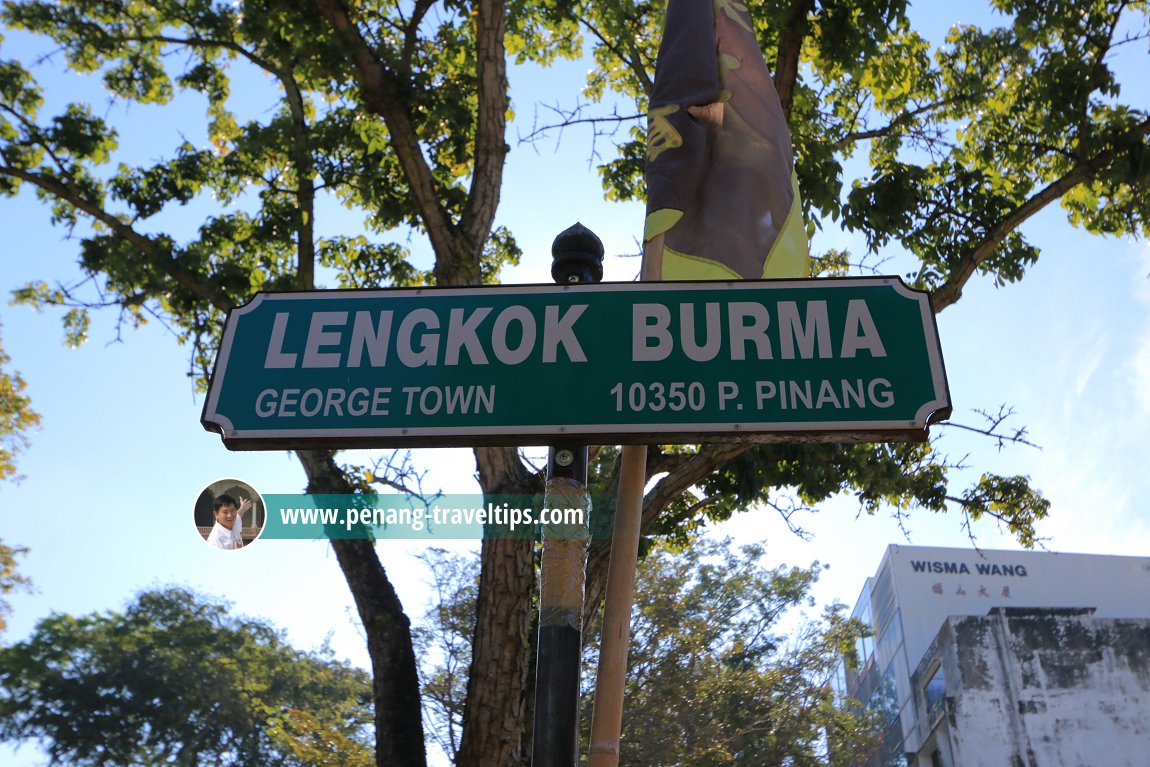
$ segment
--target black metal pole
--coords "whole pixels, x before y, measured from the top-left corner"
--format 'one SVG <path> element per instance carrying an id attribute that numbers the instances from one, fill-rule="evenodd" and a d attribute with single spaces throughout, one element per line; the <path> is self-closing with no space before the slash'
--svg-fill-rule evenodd
<path id="1" fill-rule="evenodd" d="M 532 758 L 532 767 L 572 767 L 578 763 L 578 707 L 583 596 L 588 541 L 587 516 L 591 509 L 587 492 L 588 448 L 583 444 L 557 443 L 549 449 L 545 505 L 548 509 L 583 508 L 583 524 L 572 524 L 570 520 L 544 526 L 542 555 Z M 577 223 L 557 236 L 552 246 L 552 275 L 557 284 L 578 284 L 598 282 L 602 279 L 603 246 L 598 237 L 587 228 Z"/>

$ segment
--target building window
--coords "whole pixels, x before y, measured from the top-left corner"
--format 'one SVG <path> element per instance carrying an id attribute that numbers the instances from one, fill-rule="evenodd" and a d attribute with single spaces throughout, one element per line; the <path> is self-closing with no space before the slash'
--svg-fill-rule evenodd
<path id="1" fill-rule="evenodd" d="M 946 686 L 941 663 L 936 669 L 923 689 L 923 696 L 928 720 L 933 724 L 942 713 L 944 700 L 946 695 Z"/>
<path id="2" fill-rule="evenodd" d="M 833 674 L 831 680 L 831 685 L 834 696 L 835 705 L 838 707 L 843 707 L 848 696 L 847 676 L 845 662 L 840 659 L 835 665 Z"/>

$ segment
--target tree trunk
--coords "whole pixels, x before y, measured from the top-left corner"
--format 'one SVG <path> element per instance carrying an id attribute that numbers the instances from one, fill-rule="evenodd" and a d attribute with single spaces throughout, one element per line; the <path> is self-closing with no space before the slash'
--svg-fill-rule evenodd
<path id="1" fill-rule="evenodd" d="M 463 726 L 457 767 L 516 767 L 526 763 L 525 732 L 531 721 L 528 710 L 529 651 L 531 636 L 534 577 L 534 541 L 488 539 L 483 542 L 481 552 L 481 569 L 472 662 L 469 671 Z"/>
<path id="2" fill-rule="evenodd" d="M 353 597 L 365 631 L 373 678 L 373 698 L 376 732 L 376 767 L 427 767 L 423 732 L 420 686 L 409 620 L 371 542 L 366 540 L 331 540 L 333 549 Z M 297 451 L 309 479 L 307 492 L 345 494 L 355 491 L 329 453 L 320 451 Z"/>
<path id="3" fill-rule="evenodd" d="M 518 767 L 528 762 L 529 727 L 532 720 L 529 710 L 530 651 L 535 579 L 534 540 L 485 539 L 481 548 L 481 572 L 477 604 L 472 663 L 469 672 L 463 727 L 457 767 Z M 513 448 L 479 448 L 475 450 L 481 485 L 485 493 L 536 493 L 542 489 L 539 477 L 530 473 Z"/>

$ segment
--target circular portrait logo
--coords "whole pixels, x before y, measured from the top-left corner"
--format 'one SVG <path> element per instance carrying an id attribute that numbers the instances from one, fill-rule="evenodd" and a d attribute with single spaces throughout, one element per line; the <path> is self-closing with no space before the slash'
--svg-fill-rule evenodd
<path id="1" fill-rule="evenodd" d="M 263 531 L 266 518 L 266 506 L 260 494 L 248 483 L 235 479 L 220 479 L 206 486 L 197 499 L 194 510 L 194 522 L 197 532 L 209 546 L 223 550 L 236 550 L 251 545 Z"/>

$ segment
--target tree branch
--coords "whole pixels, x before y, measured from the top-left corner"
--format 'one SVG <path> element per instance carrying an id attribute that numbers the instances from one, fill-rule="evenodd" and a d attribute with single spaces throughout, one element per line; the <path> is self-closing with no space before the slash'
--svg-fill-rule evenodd
<path id="1" fill-rule="evenodd" d="M 703 479 L 716 468 L 753 448 L 755 444 L 743 443 L 712 443 L 700 447 L 697 453 L 689 457 L 662 479 L 645 495 L 642 521 L 642 528 L 648 528 L 676 498 Z"/>
<path id="2" fill-rule="evenodd" d="M 463 252 L 454 253 L 451 271 L 443 271 L 437 261 L 437 283 L 446 284 L 479 283 L 479 268 L 484 248 L 490 235 L 499 201 L 505 160 L 508 150 L 505 137 L 508 93 L 504 44 L 505 26 L 505 3 L 501 0 L 477 0 L 475 9 L 477 78 L 477 121 L 474 154 L 475 161 L 468 198 L 459 224 L 463 240 Z"/>
<path id="3" fill-rule="evenodd" d="M 176 264 L 170 251 L 161 247 L 153 240 L 137 232 L 117 217 L 86 199 L 74 185 L 19 168 L 0 164 L 0 173 L 29 183 L 74 207 L 107 227 L 115 234 L 152 259 L 156 275 L 168 276 L 179 285 L 221 311 L 227 312 L 234 304 L 231 298 L 210 281 Z"/>
<path id="4" fill-rule="evenodd" d="M 645 114 L 620 115 L 616 112 L 606 117 L 591 117 L 585 118 L 577 116 L 584 106 L 580 105 L 569 111 L 563 110 L 558 106 L 542 105 L 547 109 L 555 113 L 561 118 L 561 122 L 549 124 L 533 128 L 531 132 L 521 137 L 520 141 L 526 143 L 534 143 L 536 139 L 544 134 L 556 129 L 561 129 L 576 125 L 589 125 L 614 124 L 618 127 L 614 130 L 596 131 L 596 135 L 613 135 L 622 123 L 647 119 Z"/>
<path id="5" fill-rule="evenodd" d="M 1020 444 L 1040 449 L 1041 447 L 1027 439 L 1027 430 L 1025 426 L 1015 429 L 1012 434 L 1005 434 L 998 431 L 999 426 L 1016 413 L 1013 408 L 1002 405 L 995 415 L 982 410 L 974 411 L 988 422 L 987 426 L 981 427 L 971 426 L 950 421 L 943 421 L 940 426 L 956 428 L 991 437 L 997 441 L 997 445 L 1000 450 L 1004 447 L 1006 443 Z"/>
<path id="6" fill-rule="evenodd" d="M 314 238 L 315 204 L 314 168 L 310 145 L 309 131 L 303 95 L 293 75 L 286 69 L 279 78 L 285 89 L 285 95 L 291 114 L 291 129 L 292 151 L 296 181 L 294 194 L 296 198 L 299 215 L 297 234 L 297 254 L 298 268 L 296 279 L 298 287 L 303 290 L 313 289 L 316 256 Z"/>
<path id="7" fill-rule="evenodd" d="M 792 0 L 784 24 L 781 29 L 773 79 L 782 107 L 785 118 L 789 122 L 798 75 L 798 68 L 803 40 L 807 31 L 807 17 L 814 9 L 814 0 Z"/>
<path id="8" fill-rule="evenodd" d="M 429 499 L 423 488 L 423 480 L 428 470 L 417 471 L 413 466 L 411 451 L 395 449 L 387 456 L 374 460 L 366 481 L 372 484 L 379 484 L 398 491 L 408 496 L 419 499 L 428 505 Z"/>
<path id="9" fill-rule="evenodd" d="M 884 127 L 848 133 L 835 142 L 834 146 L 840 149 L 845 147 L 849 144 L 864 140 L 883 137 L 891 134 L 894 130 L 910 124 L 916 117 L 939 108 L 949 106 L 970 99 L 979 94 L 965 94 L 926 104 L 915 109 L 898 114 Z"/>
<path id="10" fill-rule="evenodd" d="M 991 256 L 1008 235 L 1031 217 L 1078 185 L 1088 181 L 1122 154 L 1119 148 L 1113 147 L 1099 153 L 1091 159 L 1080 162 L 1066 174 L 1048 185 L 1016 208 L 988 231 L 981 241 L 968 253 L 961 258 L 945 282 L 932 292 L 933 311 L 937 313 L 953 304 L 961 297 L 962 289 L 980 266 Z M 1143 137 L 1150 133 L 1150 118 L 1135 126 L 1125 137 L 1131 139 Z"/>
<path id="11" fill-rule="evenodd" d="M 231 52 L 275 77 L 282 84 L 291 116 L 292 130 L 292 154 L 296 172 L 296 182 L 294 190 L 283 190 L 295 197 L 300 216 L 297 232 L 297 251 L 298 267 L 296 281 L 300 289 L 314 289 L 315 250 L 314 237 L 315 203 L 314 166 L 312 160 L 303 94 L 296 81 L 290 63 L 278 64 L 253 52 L 236 42 L 193 35 L 186 37 L 167 35 L 112 35 L 101 29 L 104 38 L 111 43 L 135 42 L 158 43 L 196 48 L 215 48 Z"/>
<path id="12" fill-rule="evenodd" d="M 402 62 L 405 71 L 410 71 L 419 42 L 419 28 L 427 14 L 434 5 L 435 0 L 416 0 L 412 9 L 412 16 L 403 27 L 404 43 Z M 397 11 L 402 19 L 402 9 L 397 2 Z"/>
<path id="13" fill-rule="evenodd" d="M 626 54 L 599 29 L 586 15 L 581 15 L 578 20 L 602 45 L 613 53 L 631 72 L 636 78 L 644 94 L 649 96 L 653 89 L 653 81 L 648 73 L 648 68 L 642 60 L 642 52 L 632 39 L 628 39 L 626 46 Z M 632 21 L 640 21 L 637 19 L 628 19 Z"/>
<path id="14" fill-rule="evenodd" d="M 115 44 L 127 42 L 161 43 L 186 46 L 194 48 L 219 48 L 233 52 L 256 66 L 279 78 L 281 74 L 281 70 L 270 61 L 261 57 L 239 44 L 232 41 L 195 36 L 187 37 L 177 37 L 165 35 L 114 35 L 101 28 L 101 32 L 108 43 Z"/>
<path id="15" fill-rule="evenodd" d="M 393 73 L 369 46 L 341 0 L 314 0 L 318 11 L 328 22 L 347 50 L 360 82 L 365 106 L 384 120 L 390 140 L 411 191 L 416 211 L 426 230 L 435 255 L 437 279 L 442 271 L 450 274 L 455 252 L 455 232 L 450 218 L 439 202 L 431 170 L 425 158 Z"/>
<path id="16" fill-rule="evenodd" d="M 653 445 L 648 448 L 647 471 L 647 478 L 653 477 L 658 474 L 672 472 L 676 470 L 688 461 L 692 459 L 694 455 L 687 453 L 669 453 L 663 450 L 661 446 Z"/>

